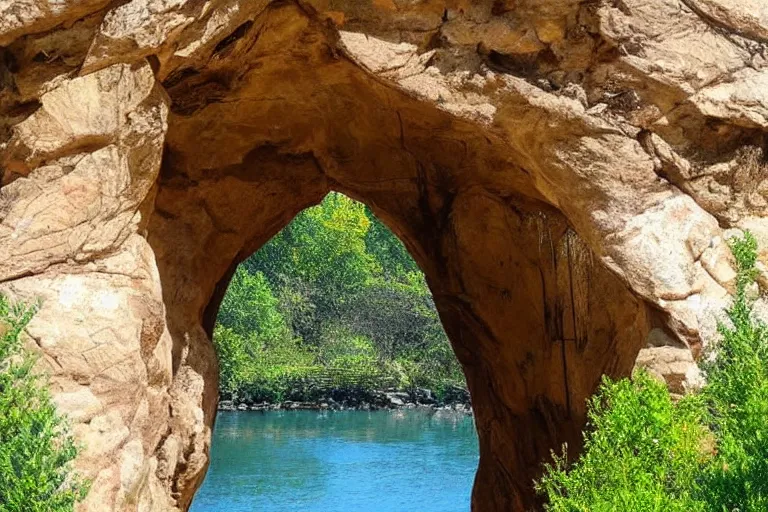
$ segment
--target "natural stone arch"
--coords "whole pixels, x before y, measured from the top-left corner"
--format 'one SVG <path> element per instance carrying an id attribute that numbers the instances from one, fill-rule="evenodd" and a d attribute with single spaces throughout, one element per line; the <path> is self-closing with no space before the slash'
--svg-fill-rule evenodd
<path id="1" fill-rule="evenodd" d="M 425 222 L 428 232 L 404 239 L 414 250 L 428 278 L 443 323 L 468 377 L 480 439 L 481 461 L 472 503 L 477 510 L 511 510 L 531 506 L 530 481 L 538 474 L 540 461 L 564 442 L 578 448 L 587 399 L 604 373 L 628 373 L 649 329 L 644 305 L 594 259 L 593 255 L 557 212 L 542 205 L 515 203 L 515 209 L 484 192 L 471 190 L 457 195 L 444 221 L 448 224 L 436 238 L 437 227 Z M 316 203 L 327 193 L 327 184 L 311 160 L 286 164 L 283 160 L 267 165 L 264 157 L 250 184 L 231 177 L 200 182 L 181 189 L 161 182 L 157 200 L 157 216 L 151 220 L 149 241 L 157 255 L 170 332 L 174 339 L 174 367 L 192 379 L 203 377 L 204 389 L 187 390 L 187 379 L 181 379 L 173 412 L 171 443 L 191 438 L 185 472 L 174 476 L 182 505 L 190 503 L 194 489 L 201 483 L 207 458 L 194 455 L 207 453 L 207 439 L 196 440 L 190 430 L 200 426 L 192 413 L 202 406 L 209 427 L 215 414 L 217 369 L 209 337 L 217 308 L 234 267 L 286 224 L 307 202 Z M 412 233 L 415 223 L 374 207 L 398 233 Z M 273 179 L 269 172 L 287 173 L 291 181 L 276 181 L 279 193 L 264 185 Z"/>
<path id="2" fill-rule="evenodd" d="M 233 266 L 259 248 L 301 209 L 318 201 L 332 188 L 368 204 L 404 242 L 426 274 L 444 324 L 466 371 L 474 403 L 481 445 L 481 461 L 473 503 L 477 510 L 521 510 L 533 504 L 530 484 L 545 456 L 564 442 L 577 447 L 587 397 L 593 392 L 602 374 L 627 374 L 648 331 L 644 305 L 627 292 L 619 280 L 605 271 L 559 213 L 541 197 L 523 170 L 498 149 L 502 142 L 470 125 L 370 78 L 355 65 L 311 46 L 292 44 L 316 36 L 319 29 L 290 5 L 268 11 L 228 47 L 232 60 L 223 59 L 198 73 L 165 80 L 171 103 L 165 158 L 148 238 L 157 257 L 176 358 L 181 358 L 184 335 L 191 339 L 184 364 L 210 384 L 215 382 L 212 349 L 199 328 L 202 313 L 210 335 L 211 322 Z M 284 37 L 262 44 L 248 39 L 248 30 L 258 32 L 260 23 L 271 26 Z M 207 387 L 201 404 L 210 425 L 215 405 L 215 386 Z M 239 77 L 211 95 L 205 87 L 232 74 L 237 66 Z M 283 74 L 293 77 L 273 99 L 274 77 Z M 203 473 L 191 470 L 184 476 L 193 490 Z M 310 64 L 298 67 L 285 57 L 288 52 Z M 495 169 L 506 170 L 502 179 L 492 176 Z M 310 96 L 314 102 L 303 105 L 301 98 Z M 179 291 L 185 292 L 182 302 L 174 300 Z"/>
<path id="3" fill-rule="evenodd" d="M 472 502 L 475 510 L 520 510 L 533 502 L 529 484 L 541 460 L 564 441 L 577 445 L 587 397 L 602 374 L 627 375 L 650 327 L 669 341 L 697 348 L 711 336 L 711 312 L 725 301 L 734 276 L 722 237 L 725 229 L 749 227 L 765 238 L 765 132 L 767 128 L 765 36 L 768 19 L 762 8 L 728 0 L 661 0 L 650 10 L 646 1 L 625 0 L 621 3 L 554 1 L 401 2 L 216 0 L 208 3 L 129 1 L 0 6 L 0 274 L 0 290 L 22 299 L 42 298 L 43 307 L 28 331 L 50 368 L 55 398 L 87 446 L 78 464 L 95 483 L 83 510 L 179 510 L 188 505 L 205 467 L 216 398 L 215 363 L 208 335 L 220 295 L 235 264 L 260 246 L 301 210 L 336 189 L 368 204 L 403 241 L 426 274 L 447 331 L 467 375 L 476 410 L 482 455 Z"/>

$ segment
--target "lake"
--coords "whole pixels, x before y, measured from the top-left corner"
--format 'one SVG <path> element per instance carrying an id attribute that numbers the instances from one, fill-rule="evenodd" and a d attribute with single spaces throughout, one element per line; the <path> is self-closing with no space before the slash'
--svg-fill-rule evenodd
<path id="1" fill-rule="evenodd" d="M 478 460 L 477 440 L 472 418 L 463 414 L 420 410 L 398 410 L 394 411 L 304 411 L 220 412 L 217 418 L 211 451 L 211 464 L 206 478 L 191 507 L 191 512 L 360 512 L 450 512 L 469 511 L 471 489 Z"/>

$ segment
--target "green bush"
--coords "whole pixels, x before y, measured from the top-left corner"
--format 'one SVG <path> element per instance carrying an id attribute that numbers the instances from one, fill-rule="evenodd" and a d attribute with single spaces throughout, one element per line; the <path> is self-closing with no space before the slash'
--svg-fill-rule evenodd
<path id="1" fill-rule="evenodd" d="M 226 294 L 222 302 L 217 320 L 219 324 L 231 330 L 242 337 L 254 336 L 264 340 L 276 340 L 284 338 L 288 333 L 288 327 L 279 307 L 279 301 L 274 295 L 267 279 L 262 272 L 250 273 L 242 267 L 238 267 L 231 281 Z"/>
<path id="2" fill-rule="evenodd" d="M 312 373 L 316 366 L 315 354 L 297 340 L 292 338 L 264 339 L 254 335 L 247 337 L 242 336 L 232 329 L 219 324 L 215 329 L 213 339 L 219 361 L 220 389 L 223 398 L 254 402 L 279 402 L 285 400 L 290 393 L 294 382 Z"/>
<path id="3" fill-rule="evenodd" d="M 738 266 L 736 297 L 727 314 L 730 324 L 720 323 L 721 341 L 705 359 L 703 368 L 707 383 L 701 394 L 709 412 L 708 425 L 717 438 L 716 457 L 706 466 L 701 485 L 701 495 L 709 505 L 708 510 L 714 512 L 728 511 L 755 512 L 768 510 L 768 327 L 762 322 L 754 320 L 752 313 L 753 301 L 748 294 L 756 276 L 757 245 L 753 236 L 747 232 L 744 238 L 732 241 L 732 250 Z"/>
<path id="4" fill-rule="evenodd" d="M 588 420 L 590 429 L 585 437 L 583 456 L 574 464 L 569 466 L 564 456 L 555 458 L 554 464 L 546 466 L 546 472 L 537 489 L 548 496 L 547 510 L 562 512 L 568 511 L 599 512 L 605 511 L 670 512 L 694 512 L 704 510 L 701 503 L 695 498 L 694 485 L 701 453 L 701 441 L 703 437 L 700 408 L 693 400 L 684 400 L 675 407 L 666 388 L 644 372 L 639 372 L 632 381 L 626 379 L 615 382 L 605 379 L 598 393 L 590 402 Z"/>
<path id="5" fill-rule="evenodd" d="M 77 454 L 78 450 L 63 418 L 57 413 L 43 378 L 33 372 L 34 357 L 22 349 L 20 334 L 34 314 L 34 308 L 11 304 L 0 294 L 0 512 L 61 512 L 72 511 L 76 503 L 84 498 L 87 486 L 73 473 L 71 464 Z"/>
<path id="6" fill-rule="evenodd" d="M 703 368 L 707 383 L 700 393 L 687 396 L 674 404 L 666 388 L 641 371 L 636 374 L 634 380 L 604 381 L 597 395 L 590 402 L 583 454 L 571 464 L 562 456 L 554 456 L 554 463 L 546 465 L 544 475 L 536 484 L 537 490 L 547 498 L 546 510 L 557 512 L 595 512 L 621 510 L 644 512 L 658 511 L 755 512 L 768 510 L 768 329 L 766 325 L 754 319 L 750 290 L 756 276 L 756 241 L 748 232 L 743 238 L 732 239 L 731 246 L 738 267 L 737 288 L 733 302 L 727 310 L 728 324 L 720 323 L 721 340 L 707 355 Z"/>

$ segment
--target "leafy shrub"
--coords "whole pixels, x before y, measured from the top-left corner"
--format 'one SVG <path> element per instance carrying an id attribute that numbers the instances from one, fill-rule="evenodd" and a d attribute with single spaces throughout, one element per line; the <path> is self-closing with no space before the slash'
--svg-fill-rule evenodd
<path id="1" fill-rule="evenodd" d="M 293 381 L 312 373 L 316 365 L 314 354 L 297 340 L 291 338 L 263 339 L 253 335 L 248 337 L 242 336 L 232 329 L 218 324 L 215 329 L 213 339 L 219 361 L 220 387 L 223 397 L 255 402 L 279 402 L 285 399 L 291 390 Z"/>
<path id="2" fill-rule="evenodd" d="M 720 323 L 721 340 L 709 355 L 703 368 L 708 384 L 701 393 L 709 412 L 709 425 L 717 439 L 716 456 L 705 469 L 701 484 L 701 494 L 712 512 L 730 511 L 753 512 L 768 510 L 768 327 L 762 322 L 753 320 L 753 301 L 750 297 L 749 290 L 756 276 L 757 243 L 751 234 L 746 233 L 745 237 L 731 242 L 738 269 L 735 300 L 726 312 L 730 324 Z"/>
<path id="3" fill-rule="evenodd" d="M 700 409 L 693 400 L 684 400 L 675 407 L 665 386 L 656 381 L 645 372 L 638 372 L 632 381 L 626 379 L 615 382 L 605 378 L 598 393 L 589 403 L 588 426 L 589 430 L 585 437 L 583 456 L 570 467 L 564 457 L 555 457 L 555 464 L 546 466 L 546 473 L 537 486 L 549 498 L 548 511 L 585 511 L 692 512 L 704 510 L 702 504 L 692 496 L 692 489 L 697 473 L 703 436 Z"/>
<path id="4" fill-rule="evenodd" d="M 217 321 L 242 337 L 256 336 L 261 339 L 270 340 L 276 340 L 285 337 L 288 331 L 288 327 L 279 309 L 279 301 L 274 295 L 268 281 L 262 272 L 250 273 L 242 267 L 238 267 L 231 281 L 221 305 Z"/>
<path id="5" fill-rule="evenodd" d="M 588 422 L 582 457 L 570 464 L 563 456 L 554 456 L 554 463 L 545 465 L 545 474 L 535 486 L 548 499 L 546 510 L 558 512 L 630 510 L 640 512 L 664 511 L 755 512 L 768 510 L 768 343 L 768 327 L 753 318 L 753 301 L 748 294 L 756 276 L 756 242 L 750 233 L 732 240 L 731 246 L 738 268 L 736 293 L 733 302 L 726 312 L 729 322 L 720 324 L 721 341 L 710 352 L 703 367 L 708 383 L 699 394 L 686 396 L 675 405 L 666 389 L 643 372 L 638 372 L 632 381 L 626 379 L 615 382 L 605 379 L 598 393 L 589 403 Z"/>
<path id="6" fill-rule="evenodd" d="M 57 413 L 43 378 L 33 372 L 34 357 L 22 349 L 20 334 L 34 314 L 34 308 L 11 304 L 0 294 L 0 512 L 63 512 L 72 511 L 75 504 L 85 496 L 86 486 L 72 471 L 71 464 L 77 454 L 78 450 L 63 418 Z"/>

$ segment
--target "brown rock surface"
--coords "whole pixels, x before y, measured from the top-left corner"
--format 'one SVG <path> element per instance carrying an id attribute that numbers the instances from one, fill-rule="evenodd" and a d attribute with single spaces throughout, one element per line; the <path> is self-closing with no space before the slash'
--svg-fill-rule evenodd
<path id="1" fill-rule="evenodd" d="M 651 366 L 679 391 L 694 377 L 691 353 L 715 338 L 714 315 L 727 302 L 734 271 L 723 239 L 736 229 L 750 229 L 763 239 L 768 231 L 768 181 L 767 13 L 761 1 L 699 0 L 548 1 L 454 0 L 390 1 L 155 0 L 60 2 L 0 0 L 0 243 L 0 291 L 20 299 L 42 299 L 42 310 L 28 329 L 50 367 L 56 400 L 87 447 L 78 464 L 95 486 L 80 511 L 185 511 L 204 475 L 217 396 L 216 362 L 209 336 L 232 269 L 304 209 L 335 189 L 367 203 L 401 238 L 425 272 L 446 329 L 468 377 L 482 452 L 472 500 L 473 511 L 523 511 L 536 504 L 530 484 L 550 450 L 566 442 L 576 451 L 587 399 L 603 375 L 628 376 L 642 347 L 641 365 Z"/>

